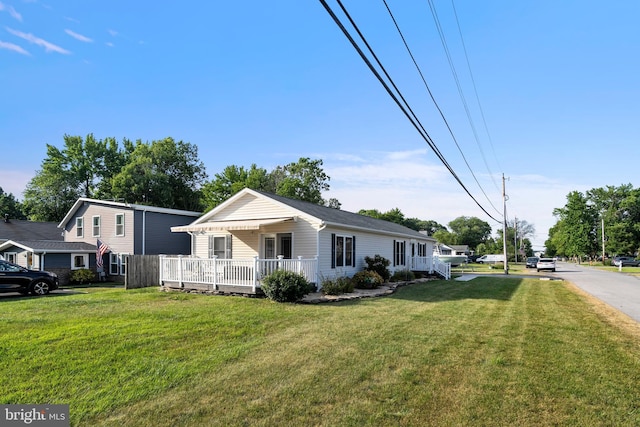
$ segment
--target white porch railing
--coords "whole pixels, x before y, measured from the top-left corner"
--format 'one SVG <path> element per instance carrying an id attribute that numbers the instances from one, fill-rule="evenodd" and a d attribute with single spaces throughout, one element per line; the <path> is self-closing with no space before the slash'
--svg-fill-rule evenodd
<path id="1" fill-rule="evenodd" d="M 442 276 L 445 280 L 449 280 L 451 277 L 451 263 L 446 263 L 441 261 L 436 257 L 434 260 L 434 267 L 433 271 L 434 271 Z"/>
<path id="2" fill-rule="evenodd" d="M 178 256 L 176 257 L 160 256 L 160 284 L 167 282 L 173 282 L 184 288 L 186 284 L 206 285 L 210 290 L 218 290 L 220 285 L 230 286 L 245 287 L 255 293 L 263 277 L 277 270 L 282 269 L 295 272 L 304 276 L 310 283 L 317 283 L 318 258 L 308 259 L 299 258 L 295 259 L 260 259 L 256 257 L 251 259 L 238 259 L 200 258 Z"/>
<path id="3" fill-rule="evenodd" d="M 429 256 L 415 256 L 411 258 L 411 271 L 423 271 L 432 272 L 434 271 L 433 264 L 433 257 Z"/>

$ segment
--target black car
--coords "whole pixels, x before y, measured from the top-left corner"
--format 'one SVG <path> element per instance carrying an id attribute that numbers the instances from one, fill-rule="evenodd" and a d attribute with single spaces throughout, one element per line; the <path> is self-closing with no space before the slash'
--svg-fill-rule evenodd
<path id="1" fill-rule="evenodd" d="M 526 260 L 526 268 L 536 268 L 539 258 L 537 257 L 528 257 Z"/>
<path id="2" fill-rule="evenodd" d="M 29 293 L 33 295 L 45 295 L 59 287 L 59 282 L 57 274 L 44 271 L 29 270 L 18 265 L 2 260 L 0 260 L 0 292 L 19 292 L 25 295 Z"/>

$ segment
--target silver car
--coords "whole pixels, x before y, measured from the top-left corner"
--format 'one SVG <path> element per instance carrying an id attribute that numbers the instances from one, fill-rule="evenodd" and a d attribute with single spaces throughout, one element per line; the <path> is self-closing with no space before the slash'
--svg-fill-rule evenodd
<path id="1" fill-rule="evenodd" d="M 550 270 L 553 272 L 557 271 L 556 270 L 556 262 L 554 258 L 540 258 L 536 264 L 536 268 L 539 273 L 542 270 Z"/>

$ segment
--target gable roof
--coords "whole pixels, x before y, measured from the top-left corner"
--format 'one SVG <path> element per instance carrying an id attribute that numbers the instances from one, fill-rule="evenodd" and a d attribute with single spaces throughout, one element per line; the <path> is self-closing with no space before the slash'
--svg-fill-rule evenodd
<path id="1" fill-rule="evenodd" d="M 62 220 L 57 227 L 62 229 L 65 226 L 77 211 L 84 203 L 89 203 L 97 205 L 116 207 L 122 209 L 152 212 L 173 215 L 189 216 L 194 217 L 198 217 L 203 214 L 200 212 L 181 210 L 158 207 L 146 205 L 132 204 L 128 203 L 111 201 L 86 198 L 82 197 L 77 200 Z"/>
<path id="2" fill-rule="evenodd" d="M 289 208 L 312 217 L 327 225 L 378 232 L 400 235 L 429 240 L 436 240 L 424 234 L 396 223 L 342 210 L 319 205 L 304 201 L 289 198 L 265 192 L 245 188 L 195 221 L 192 225 L 203 224 L 221 210 L 248 194 L 254 195 L 256 197 L 267 198 Z M 280 218 L 283 220 L 291 218 Z"/>
<path id="3" fill-rule="evenodd" d="M 13 246 L 19 247 L 26 251 L 37 253 L 69 253 L 73 252 L 80 253 L 91 253 L 96 251 L 96 246 L 94 245 L 82 242 L 70 242 L 46 240 L 8 240 L 0 245 L 0 251 Z"/>
<path id="4" fill-rule="evenodd" d="M 0 242 L 7 240 L 55 240 L 62 241 L 63 237 L 55 222 L 40 222 L 12 219 L 0 220 Z"/>

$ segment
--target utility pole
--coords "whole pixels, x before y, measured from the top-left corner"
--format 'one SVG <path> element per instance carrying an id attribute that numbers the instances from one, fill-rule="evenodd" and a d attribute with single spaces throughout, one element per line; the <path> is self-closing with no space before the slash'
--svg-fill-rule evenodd
<path id="1" fill-rule="evenodd" d="M 602 246 L 602 262 L 604 265 L 605 257 L 605 240 L 604 221 L 604 217 L 603 215 L 601 219 L 602 223 Z"/>
<path id="2" fill-rule="evenodd" d="M 503 197 L 503 242 L 504 264 L 504 271 L 505 275 L 508 275 L 508 267 L 507 244 L 507 221 L 506 202 L 508 198 L 505 191 L 505 178 L 503 173 L 502 179 L 503 183 L 502 193 Z"/>
<path id="3" fill-rule="evenodd" d="M 517 238 L 517 234 L 518 228 L 517 230 L 518 225 L 517 221 L 517 217 L 514 217 L 514 247 L 515 263 L 519 262 L 518 261 L 518 251 Z"/>

